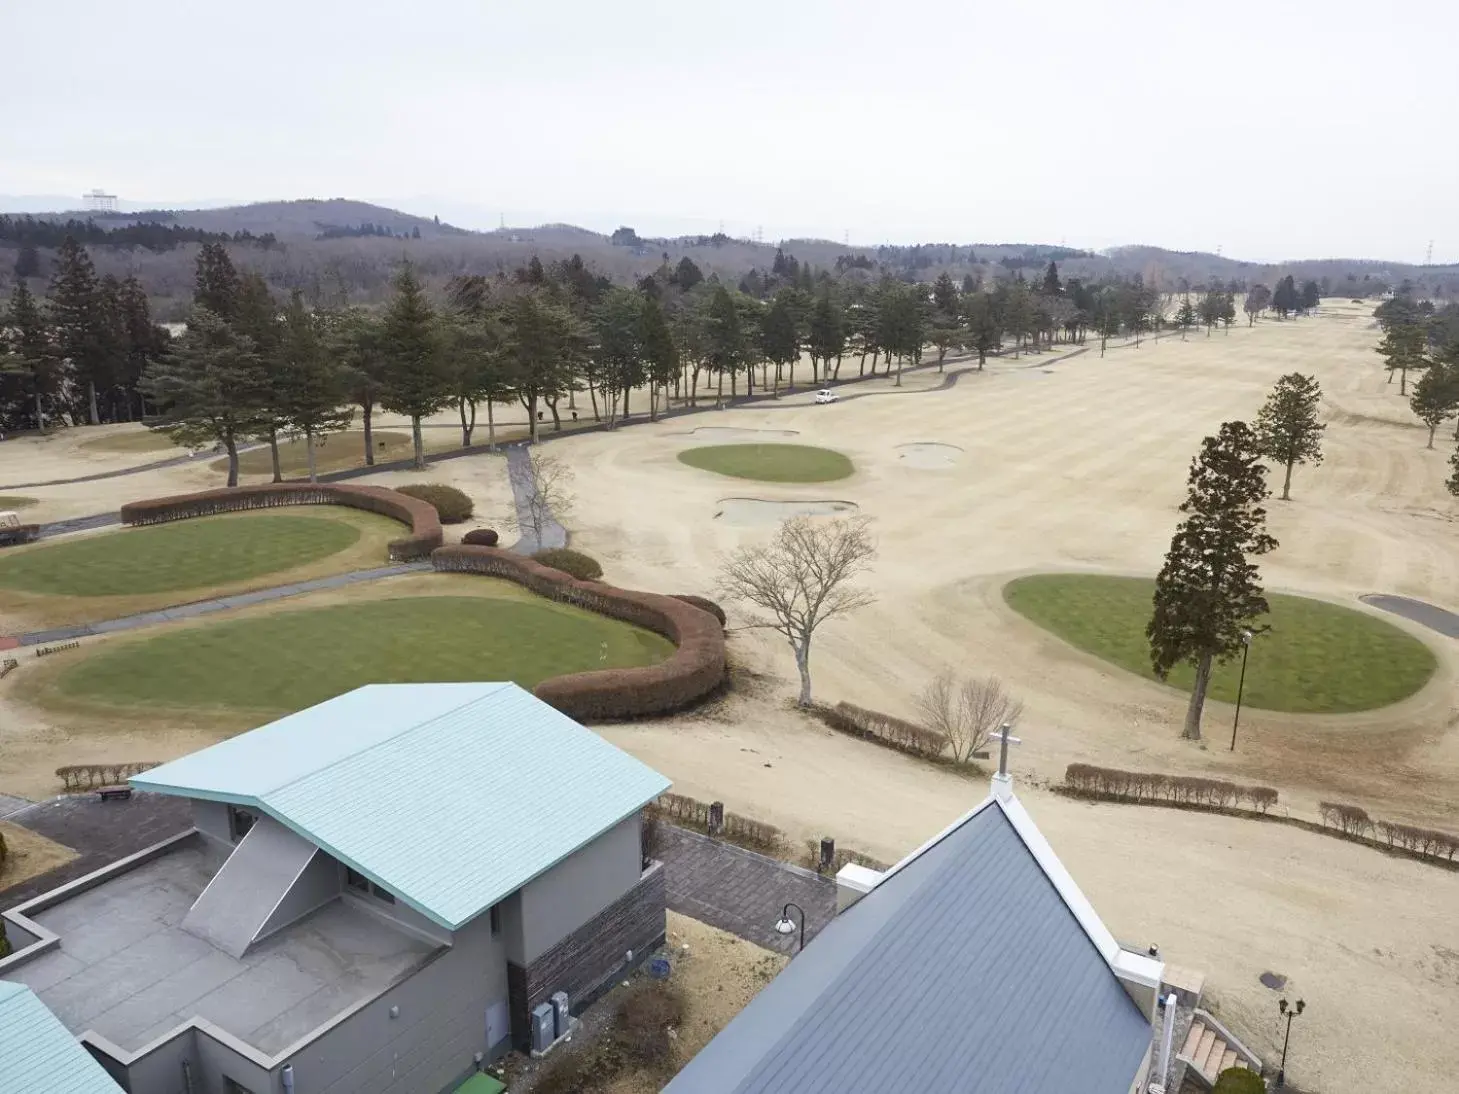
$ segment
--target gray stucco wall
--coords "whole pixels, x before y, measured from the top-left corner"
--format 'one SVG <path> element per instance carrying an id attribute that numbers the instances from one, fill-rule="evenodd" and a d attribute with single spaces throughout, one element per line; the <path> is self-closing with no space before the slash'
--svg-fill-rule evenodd
<path id="1" fill-rule="evenodd" d="M 509 1045 L 506 960 L 500 938 L 492 939 L 487 917 L 481 917 L 453 936 L 453 943 L 411 976 L 337 1024 L 296 1053 L 282 1055 L 277 1066 L 267 1070 L 201 1031 L 180 1037 L 130 1066 L 129 1075 L 131 1094 L 184 1094 L 180 1061 L 193 1060 L 193 1094 L 222 1094 L 225 1075 L 255 1094 L 282 1094 L 281 1067 L 293 1064 L 296 1094 L 435 1094 L 472 1071 L 476 1052 L 491 1060 Z M 487 1044 L 488 1010 L 497 1007 L 498 1034 L 493 1044 Z"/>
<path id="2" fill-rule="evenodd" d="M 520 905 L 521 955 L 512 954 L 512 960 L 527 965 L 633 888 L 642 874 L 639 815 L 635 813 L 525 886 L 520 893 Z"/>
<path id="3" fill-rule="evenodd" d="M 228 806 L 224 803 L 193 799 L 191 803 L 192 822 L 196 828 L 222 849 L 231 851 L 232 843 L 229 827 Z"/>
<path id="4" fill-rule="evenodd" d="M 342 886 L 342 869 L 337 861 L 323 851 L 316 850 L 304 869 L 289 888 L 257 933 L 255 942 L 284 927 L 339 896 Z"/>
<path id="5" fill-rule="evenodd" d="M 432 1094 L 472 1069 L 474 1054 L 506 1046 L 507 1030 L 496 1047 L 487 1045 L 487 1009 L 507 1002 L 506 960 L 500 938 L 492 939 L 487 916 L 480 917 L 453 935 L 453 945 L 409 978 L 288 1059 L 294 1066 L 296 1091 L 305 1094 Z M 390 1017 L 391 1007 L 399 1007 L 398 1017 Z"/>

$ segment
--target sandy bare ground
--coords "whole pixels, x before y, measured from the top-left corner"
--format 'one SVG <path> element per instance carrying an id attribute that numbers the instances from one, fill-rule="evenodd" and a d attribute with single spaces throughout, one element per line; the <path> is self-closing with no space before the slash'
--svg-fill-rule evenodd
<path id="1" fill-rule="evenodd" d="M 997 363 L 939 394 L 891 394 L 833 405 L 724 412 L 712 424 L 799 430 L 798 442 L 836 447 L 857 461 L 857 475 L 832 486 L 876 520 L 882 555 L 869 581 L 880 602 L 826 635 L 813 657 L 818 694 L 909 715 L 911 695 L 941 667 L 1002 675 L 1028 702 L 1016 764 L 1023 783 L 1054 779 L 1075 759 L 1162 771 L 1216 772 L 1281 788 L 1285 807 L 1305 816 L 1320 798 L 1354 799 L 1379 814 L 1459 827 L 1459 734 L 1454 734 L 1455 643 L 1411 627 L 1439 653 L 1443 669 L 1427 689 L 1403 704 L 1375 714 L 1317 718 L 1246 712 L 1239 752 L 1225 752 L 1231 708 L 1210 706 L 1206 749 L 1178 740 L 1183 696 L 1111 669 L 1034 629 L 1004 607 L 998 589 L 1011 574 L 1046 569 L 1153 574 L 1176 524 L 1188 459 L 1224 418 L 1253 416 L 1277 375 L 1298 368 L 1318 374 L 1328 393 L 1327 462 L 1297 474 L 1292 503 L 1272 502 L 1272 527 L 1283 545 L 1262 566 L 1270 587 L 1348 603 L 1367 591 L 1391 591 L 1459 607 L 1459 561 L 1452 547 L 1457 504 L 1444 490 L 1447 451 L 1428 452 L 1379 366 L 1367 320 L 1344 304 L 1317 319 L 1110 350 L 1042 368 L 1037 358 Z M 1205 969 L 1212 997 L 1262 1049 L 1272 1048 L 1276 996 L 1255 981 L 1266 968 L 1284 974 L 1313 1007 L 1292 1072 L 1299 1083 L 1332 1092 L 1442 1087 L 1459 1065 L 1459 1048 L 1439 1046 L 1430 1033 L 1459 1018 L 1458 877 L 1288 828 L 1144 808 L 1082 805 L 1026 789 L 1032 811 L 1116 931 L 1132 941 L 1157 941 L 1170 961 Z M 766 817 L 798 836 L 829 834 L 885 858 L 900 855 L 981 796 L 984 790 L 802 722 L 783 708 L 793 691 L 789 654 L 764 632 L 737 632 L 731 642 L 737 662 L 764 677 L 763 686 L 705 717 L 607 729 L 608 735 L 674 778 L 679 789 Z M 748 484 L 683 467 L 673 456 L 693 440 L 678 423 L 562 442 L 560 449 L 595 483 L 574 520 L 574 543 L 647 588 L 713 593 L 717 554 L 768 535 L 770 528 L 729 526 L 711 517 L 722 497 L 821 498 L 826 488 Z M 907 467 L 895 449 L 913 441 L 959 445 L 962 459 L 943 471 Z"/>
<path id="2" fill-rule="evenodd" d="M 1358 594 L 1391 591 L 1459 609 L 1459 559 L 1452 546 L 1458 507 L 1444 489 L 1448 445 L 1430 453 L 1374 354 L 1370 311 L 1339 302 L 1314 319 L 1112 349 L 1050 364 L 1053 354 L 998 361 L 937 393 L 935 373 L 854 388 L 879 394 L 818 407 L 802 394 L 781 403 L 553 442 L 579 473 L 572 542 L 599 557 L 616 582 L 664 591 L 714 593 L 717 556 L 739 544 L 763 541 L 774 527 L 714 520 L 723 498 L 848 499 L 876 521 L 882 554 L 868 582 L 879 602 L 820 638 L 813 661 L 817 694 L 909 715 L 911 696 L 940 668 L 1001 675 L 1027 702 L 1015 770 L 1031 810 L 1118 935 L 1132 942 L 1158 942 L 1169 961 L 1206 970 L 1210 997 L 1260 1051 L 1272 1049 L 1276 996 L 1256 982 L 1261 971 L 1281 972 L 1312 1007 L 1294 1038 L 1293 1079 L 1328 1093 L 1444 1088 L 1459 1067 L 1459 1048 L 1434 1035 L 1459 1020 L 1459 876 L 1283 826 L 1160 810 L 1076 803 L 1036 789 L 1076 760 L 1176 772 L 1214 772 L 1281 788 L 1284 808 L 1306 816 L 1321 797 L 1358 801 L 1377 814 L 1459 828 L 1459 733 L 1455 733 L 1456 643 L 1410 626 L 1440 654 L 1440 675 L 1410 701 L 1375 714 L 1311 718 L 1243 712 L 1241 749 L 1226 753 L 1230 707 L 1209 705 L 1207 748 L 1178 740 L 1184 697 L 1071 650 L 1008 611 L 998 591 L 1010 575 L 1046 569 L 1153 574 L 1170 540 L 1190 456 L 1223 419 L 1253 416 L 1278 374 L 1296 369 L 1316 373 L 1327 391 L 1327 462 L 1297 473 L 1292 503 L 1272 502 L 1272 527 L 1283 546 L 1262 564 L 1269 587 L 1358 605 Z M 678 789 L 774 821 L 799 838 L 827 834 L 885 859 L 901 855 L 982 796 L 984 788 L 807 723 L 785 707 L 794 692 L 789 654 L 764 632 L 735 631 L 732 656 L 757 682 L 707 714 L 606 729 L 607 735 L 675 779 Z M 811 487 L 748 483 L 685 467 L 674 458 L 699 426 L 798 431 L 797 442 L 839 448 L 858 464 L 852 479 Z M 92 740 L 167 757 L 201 744 L 198 731 L 116 726 L 57 730 L 0 686 L 0 788 L 21 789 L 36 770 L 88 759 Z M 908 443 L 955 444 L 963 453 L 947 468 L 915 467 L 899 455 Z M 475 458 L 442 465 L 470 480 Z M 497 505 L 487 470 L 480 498 Z"/>
<path id="3" fill-rule="evenodd" d="M 76 857 L 74 851 L 18 825 L 0 823 L 0 835 L 4 840 L 8 852 L 4 864 L 0 869 L 0 890 L 7 889 L 67 863 Z"/>

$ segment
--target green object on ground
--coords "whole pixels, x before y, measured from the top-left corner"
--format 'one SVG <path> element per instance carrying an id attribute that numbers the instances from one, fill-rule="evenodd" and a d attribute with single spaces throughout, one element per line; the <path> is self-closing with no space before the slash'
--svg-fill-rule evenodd
<path id="1" fill-rule="evenodd" d="M 242 516 L 200 518 L 136 528 L 48 544 L 34 549 L 0 556 L 0 589 L 79 597 L 135 595 L 218 586 L 300 566 L 342 551 L 358 541 L 362 531 L 352 524 L 323 515 L 249 514 Z"/>
<path id="2" fill-rule="evenodd" d="M 200 710 L 297 711 L 368 683 L 479 681 L 513 681 L 529 690 L 548 677 L 581 671 L 659 663 L 673 653 L 674 645 L 657 634 L 587 611 L 543 599 L 470 596 L 420 596 L 283 611 L 174 630 L 103 649 L 63 670 L 46 693 L 89 704 Z"/>
<path id="3" fill-rule="evenodd" d="M 502 1082 L 485 1073 L 478 1072 L 456 1088 L 454 1094 L 503 1094 L 507 1088 Z"/>
<path id="4" fill-rule="evenodd" d="M 1391 624 L 1355 610 L 1303 597 L 1269 594 L 1270 613 L 1255 623 L 1271 627 L 1252 639 L 1243 696 L 1244 706 L 1288 713 L 1345 713 L 1374 709 L 1400 701 L 1421 689 L 1434 674 L 1438 662 L 1429 647 Z M 1004 587 L 1004 599 L 1014 610 L 1078 648 L 1129 671 L 1153 679 L 1145 628 L 1153 612 L 1153 580 L 1096 575 L 1046 574 L 1016 579 Z M 1213 671 L 1209 697 L 1229 703 L 1236 700 L 1241 662 L 1240 655 Z M 1183 664 L 1170 673 L 1169 685 L 1189 692 L 1194 670 Z"/>
<path id="5" fill-rule="evenodd" d="M 7 511 L 20 510 L 36 504 L 38 500 L 33 497 L 0 495 L 0 511 Z"/>
<path id="6" fill-rule="evenodd" d="M 732 444 L 690 448 L 679 453 L 678 460 L 690 466 L 737 478 L 771 482 L 824 482 L 846 478 L 855 471 L 850 459 L 841 453 L 822 448 L 789 444 Z"/>

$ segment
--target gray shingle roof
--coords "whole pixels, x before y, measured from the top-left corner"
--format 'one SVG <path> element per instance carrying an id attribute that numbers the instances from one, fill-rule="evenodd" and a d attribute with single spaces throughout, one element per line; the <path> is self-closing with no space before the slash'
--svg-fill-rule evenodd
<path id="1" fill-rule="evenodd" d="M 912 1091 L 927 1094 L 1127 1094 L 1151 1042 L 1152 1028 L 996 801 L 990 803 L 892 874 L 834 921 L 668 1085 L 664 1094 L 840 1094 L 849 1090 Z"/>

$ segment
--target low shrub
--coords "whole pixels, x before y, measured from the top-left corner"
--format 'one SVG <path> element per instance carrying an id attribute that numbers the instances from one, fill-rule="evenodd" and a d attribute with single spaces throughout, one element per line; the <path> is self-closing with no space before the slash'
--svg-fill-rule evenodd
<path id="1" fill-rule="evenodd" d="M 12 954 L 12 947 L 6 935 L 5 924 L 3 920 L 0 920 L 0 959 L 4 959 Z"/>
<path id="2" fill-rule="evenodd" d="M 676 599 L 707 612 L 715 617 L 722 627 L 726 625 L 727 619 L 724 611 L 720 605 L 709 599 L 691 594 L 671 594 Z"/>
<path id="3" fill-rule="evenodd" d="M 157 761 L 134 761 L 128 762 L 63 766 L 55 770 L 56 776 L 62 780 L 64 788 L 68 790 L 90 789 L 99 786 L 119 785 L 131 776 L 139 774 L 158 766 Z"/>
<path id="4" fill-rule="evenodd" d="M 771 855 L 777 855 L 788 846 L 784 833 L 775 826 L 727 811 L 723 812 L 721 830 L 717 833 L 711 832 L 711 804 L 683 795 L 667 793 L 662 795 L 645 810 L 645 816 L 668 817 L 683 827 L 718 836 L 736 844 Z"/>
<path id="5" fill-rule="evenodd" d="M 1279 799 L 1278 792 L 1272 788 L 1242 785 L 1223 780 L 1120 770 L 1075 763 L 1066 767 L 1065 786 L 1072 791 L 1125 801 L 1151 801 L 1220 808 L 1234 808 L 1244 799 L 1265 814 Z"/>
<path id="6" fill-rule="evenodd" d="M 643 861 L 642 865 L 646 870 L 651 861 L 657 859 L 662 848 L 661 821 L 656 813 L 645 811 L 641 819 L 641 849 Z"/>
<path id="7" fill-rule="evenodd" d="M 3 832 L 0 832 L 0 871 L 3 871 L 8 855 L 8 849 Z M 3 932 L 3 924 L 0 924 L 0 932 Z M 4 937 L 1 933 L 0 937 Z"/>
<path id="8" fill-rule="evenodd" d="M 596 581 L 602 577 L 603 571 L 597 560 L 586 554 L 569 548 L 550 548 L 537 551 L 531 556 L 534 561 L 567 574 L 579 580 L 588 581 Z"/>
<path id="9" fill-rule="evenodd" d="M 833 875 L 846 865 L 853 864 L 881 872 L 889 870 L 892 865 L 855 850 L 837 845 L 828 871 Z M 800 864 L 811 870 L 820 870 L 820 840 L 811 839 L 806 841 L 806 855 Z"/>
<path id="10" fill-rule="evenodd" d="M 397 492 L 431 504 L 436 510 L 442 523 L 449 524 L 460 523 L 470 519 L 474 511 L 474 504 L 469 496 L 453 486 L 439 483 L 418 483 L 396 487 Z"/>
<path id="11" fill-rule="evenodd" d="M 1324 802 L 1319 802 L 1319 814 L 1324 825 L 1330 824 L 1340 829 L 1345 835 L 1363 836 L 1372 829 L 1372 822 L 1366 810 L 1358 806 L 1342 803 Z"/>
<path id="12" fill-rule="evenodd" d="M 479 528 L 468 531 L 462 538 L 461 542 L 468 545 L 494 547 L 498 545 L 499 539 L 497 531 L 489 528 Z"/>
<path id="13" fill-rule="evenodd" d="M 925 759 L 940 759 L 947 746 L 947 737 L 916 724 L 893 716 L 840 701 L 834 708 L 818 708 L 822 719 L 833 728 Z"/>
<path id="14" fill-rule="evenodd" d="M 1266 1086 L 1264 1080 L 1256 1072 L 1244 1067 L 1231 1067 L 1221 1072 L 1213 1088 L 1212 1094 L 1266 1094 Z"/>
<path id="15" fill-rule="evenodd" d="M 1397 847 L 1429 857 L 1442 858 L 1452 862 L 1459 851 L 1459 837 L 1442 831 L 1421 828 L 1388 821 L 1379 820 L 1372 823 L 1378 838 L 1384 839 L 1390 847 Z"/>

